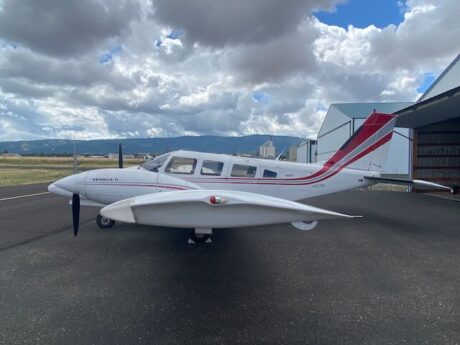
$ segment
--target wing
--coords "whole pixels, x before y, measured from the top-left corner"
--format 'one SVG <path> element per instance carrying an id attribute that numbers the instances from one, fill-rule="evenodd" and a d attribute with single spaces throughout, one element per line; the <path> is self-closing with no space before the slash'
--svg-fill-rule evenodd
<path id="1" fill-rule="evenodd" d="M 131 223 L 160 226 L 187 228 L 228 228 L 286 223 L 294 223 L 293 225 L 300 229 L 309 230 L 315 221 L 326 219 L 343 218 L 355 218 L 347 215 L 295 202 L 254 193 L 222 190 L 185 190 L 181 191 L 151 194 L 125 199 L 104 207 L 100 212 L 102 216 L 114 220 Z M 301 222 L 310 222 L 310 224 L 301 224 Z"/>
<path id="2" fill-rule="evenodd" d="M 379 177 L 365 176 L 364 178 L 373 182 L 378 183 L 385 183 L 403 185 L 412 185 L 416 187 L 422 188 L 435 189 L 441 189 L 448 190 L 452 193 L 454 193 L 454 189 L 443 185 L 427 181 L 421 180 L 402 179 L 396 178 Z"/>

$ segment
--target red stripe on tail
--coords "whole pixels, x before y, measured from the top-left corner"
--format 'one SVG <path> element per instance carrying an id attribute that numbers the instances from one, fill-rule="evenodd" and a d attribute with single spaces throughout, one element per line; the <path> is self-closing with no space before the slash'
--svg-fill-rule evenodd
<path id="1" fill-rule="evenodd" d="M 340 148 L 324 165 L 326 167 L 330 167 L 340 160 L 352 151 L 375 133 L 395 117 L 395 115 L 374 112 L 370 115 L 362 125 Z"/>

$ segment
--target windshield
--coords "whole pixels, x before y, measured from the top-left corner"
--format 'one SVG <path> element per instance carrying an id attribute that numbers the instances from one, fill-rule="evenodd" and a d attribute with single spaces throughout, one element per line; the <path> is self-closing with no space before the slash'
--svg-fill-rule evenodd
<path id="1" fill-rule="evenodd" d="M 143 168 L 150 171 L 157 172 L 158 170 L 164 163 L 166 161 L 170 154 L 168 153 L 157 157 L 151 160 L 149 160 L 145 162 L 142 165 Z"/>

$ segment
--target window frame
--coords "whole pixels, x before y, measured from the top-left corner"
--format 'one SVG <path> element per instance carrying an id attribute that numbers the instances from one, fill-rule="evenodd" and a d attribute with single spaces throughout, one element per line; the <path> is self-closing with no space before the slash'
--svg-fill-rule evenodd
<path id="1" fill-rule="evenodd" d="M 203 160 L 200 170 L 200 175 L 207 176 L 221 176 L 223 172 L 224 164 L 224 162 L 213 160 L 209 160 L 209 159 L 207 160 Z M 216 163 L 219 165 L 217 166 L 221 168 L 220 169 L 218 173 L 209 173 L 203 172 L 203 166 L 204 168 L 207 162 Z"/>
<path id="2" fill-rule="evenodd" d="M 197 158 L 178 156 L 174 156 L 172 157 L 171 157 L 164 169 L 164 172 L 170 174 L 193 175 L 195 172 L 197 164 Z M 190 172 L 170 171 L 171 167 L 171 166 L 176 159 L 180 159 L 189 160 L 193 162 L 191 171 Z"/>
<path id="3" fill-rule="evenodd" d="M 278 173 L 275 171 L 268 169 L 264 169 L 262 175 L 263 178 L 277 178 Z M 266 171 L 267 172 L 274 174 L 274 176 L 265 176 Z"/>
<path id="4" fill-rule="evenodd" d="M 258 171 L 258 167 L 257 166 L 242 164 L 233 164 L 230 171 L 230 175 L 231 177 L 248 178 L 252 178 L 256 177 L 257 171 Z M 237 166 L 242 167 L 253 168 L 254 170 L 253 174 L 251 175 L 234 175 L 234 168 Z M 249 171 L 249 169 L 246 170 Z"/>

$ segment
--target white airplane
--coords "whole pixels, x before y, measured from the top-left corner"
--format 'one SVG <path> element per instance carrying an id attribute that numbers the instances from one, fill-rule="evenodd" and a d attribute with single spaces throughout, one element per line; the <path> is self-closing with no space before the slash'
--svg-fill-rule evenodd
<path id="1" fill-rule="evenodd" d="M 188 151 L 177 151 L 168 153 L 146 162 L 141 166 L 122 169 L 97 169 L 72 175 L 59 180 L 47 187 L 50 192 L 72 198 L 73 223 L 75 237 L 78 231 L 80 205 L 102 207 L 96 221 L 100 228 L 111 228 L 115 221 L 148 225 L 194 229 L 190 239 L 195 242 L 202 242 L 209 239 L 213 228 L 228 228 L 288 223 L 301 230 L 312 230 L 321 219 L 352 218 L 356 217 L 302 204 L 297 201 L 313 197 L 367 186 L 381 182 L 407 184 L 433 188 L 451 189 L 444 186 L 421 180 L 405 180 L 384 178 L 380 176 L 396 120 L 394 115 L 374 112 L 340 149 L 324 163 L 308 164 Z M 120 168 L 122 164 L 120 145 L 119 158 Z"/>

